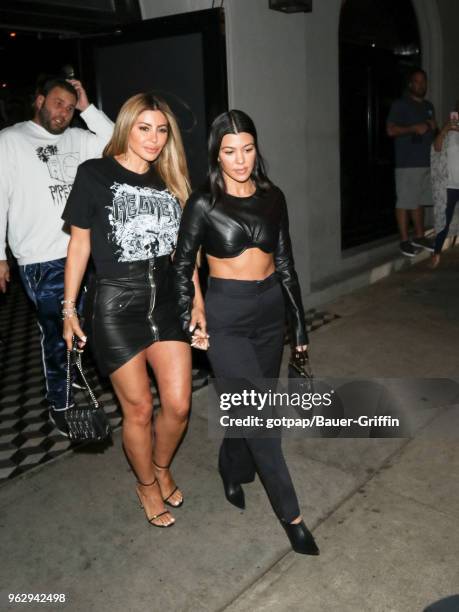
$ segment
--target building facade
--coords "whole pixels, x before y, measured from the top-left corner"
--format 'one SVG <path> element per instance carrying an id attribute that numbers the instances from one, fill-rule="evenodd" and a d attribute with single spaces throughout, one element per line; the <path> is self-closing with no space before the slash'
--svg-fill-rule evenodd
<path id="1" fill-rule="evenodd" d="M 260 133 L 263 152 L 268 161 L 270 176 L 285 191 L 289 204 L 291 231 L 297 268 L 306 303 L 313 305 L 381 278 L 399 265 L 397 235 L 345 250 L 341 248 L 340 127 L 339 94 L 339 26 L 343 0 L 314 0 L 312 13 L 287 14 L 270 10 L 268 0 L 224 0 L 229 107 L 243 109 L 254 118 Z M 456 29 L 459 22 L 459 4 L 453 0 L 411 0 L 417 19 L 422 51 L 422 64 L 429 75 L 429 97 L 435 105 L 440 123 L 444 120 L 459 94 L 459 73 L 456 68 L 459 45 Z M 211 8 L 211 0 L 140 0 L 143 19 Z"/>

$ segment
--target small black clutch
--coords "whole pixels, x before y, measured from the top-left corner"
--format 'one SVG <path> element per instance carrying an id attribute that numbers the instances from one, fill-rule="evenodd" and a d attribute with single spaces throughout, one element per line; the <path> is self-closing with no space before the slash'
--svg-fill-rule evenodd
<path id="1" fill-rule="evenodd" d="M 68 428 L 69 438 L 73 441 L 102 441 L 111 435 L 111 428 L 107 417 L 102 406 L 98 401 L 88 383 L 82 367 L 82 361 L 81 356 L 83 351 L 79 349 L 74 338 L 72 351 L 68 351 L 67 356 L 67 409 L 65 412 L 65 417 Z M 72 372 L 76 370 L 77 375 L 83 383 L 86 394 L 87 403 L 69 407 L 70 388 L 72 381 Z"/>
<path id="2" fill-rule="evenodd" d="M 294 385 L 297 390 L 302 393 L 314 393 L 314 384 L 312 369 L 310 364 L 308 352 L 306 351 L 297 351 L 293 348 L 292 351 L 288 366 L 288 378 L 294 380 Z"/>

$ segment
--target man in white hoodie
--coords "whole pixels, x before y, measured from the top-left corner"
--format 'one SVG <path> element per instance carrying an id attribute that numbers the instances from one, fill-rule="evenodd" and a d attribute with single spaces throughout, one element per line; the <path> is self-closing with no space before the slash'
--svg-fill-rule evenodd
<path id="1" fill-rule="evenodd" d="M 12 252 L 18 261 L 20 275 L 27 293 L 35 305 L 41 333 L 42 354 L 47 390 L 46 397 L 50 404 L 50 418 L 62 434 L 66 432 L 64 412 L 66 405 L 66 347 L 62 335 L 62 322 L 61 318 L 65 261 L 69 236 L 64 229 L 61 216 L 79 164 L 88 159 L 101 156 L 104 147 L 112 135 L 113 124 L 106 115 L 89 103 L 85 90 L 79 81 L 55 78 L 47 81 L 41 86 L 35 99 L 33 119 L 13 125 L 0 132 L 0 291 L 5 292 L 10 276 L 5 250 L 6 234 Z M 69 128 L 75 109 L 79 110 L 89 129 Z"/>

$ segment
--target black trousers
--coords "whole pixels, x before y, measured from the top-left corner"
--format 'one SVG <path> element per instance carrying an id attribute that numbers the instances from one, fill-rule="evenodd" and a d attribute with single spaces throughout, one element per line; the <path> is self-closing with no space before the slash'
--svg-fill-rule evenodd
<path id="1" fill-rule="evenodd" d="M 215 377 L 219 379 L 272 379 L 278 377 L 283 348 L 284 328 L 284 301 L 281 286 L 275 273 L 263 281 L 242 281 L 210 278 L 206 299 L 206 315 L 210 340 L 209 357 Z M 219 470 L 234 483 L 251 483 L 258 472 L 277 517 L 282 521 L 290 522 L 300 514 L 297 498 L 281 447 L 281 437 L 271 438 L 255 435 L 245 438 L 224 438 L 219 452 Z"/>

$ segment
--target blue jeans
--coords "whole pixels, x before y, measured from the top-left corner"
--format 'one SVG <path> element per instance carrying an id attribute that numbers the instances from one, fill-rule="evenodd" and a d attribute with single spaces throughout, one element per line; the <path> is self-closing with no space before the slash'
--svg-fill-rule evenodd
<path id="1" fill-rule="evenodd" d="M 62 334 L 63 330 L 61 314 L 62 307 L 61 303 L 64 293 L 64 274 L 65 258 L 34 264 L 19 266 L 20 275 L 28 296 L 36 306 L 38 323 L 41 334 L 42 356 L 46 385 L 46 398 L 54 409 L 64 409 L 66 405 L 66 387 L 67 349 Z M 70 396 L 70 402 L 74 401 Z"/>

